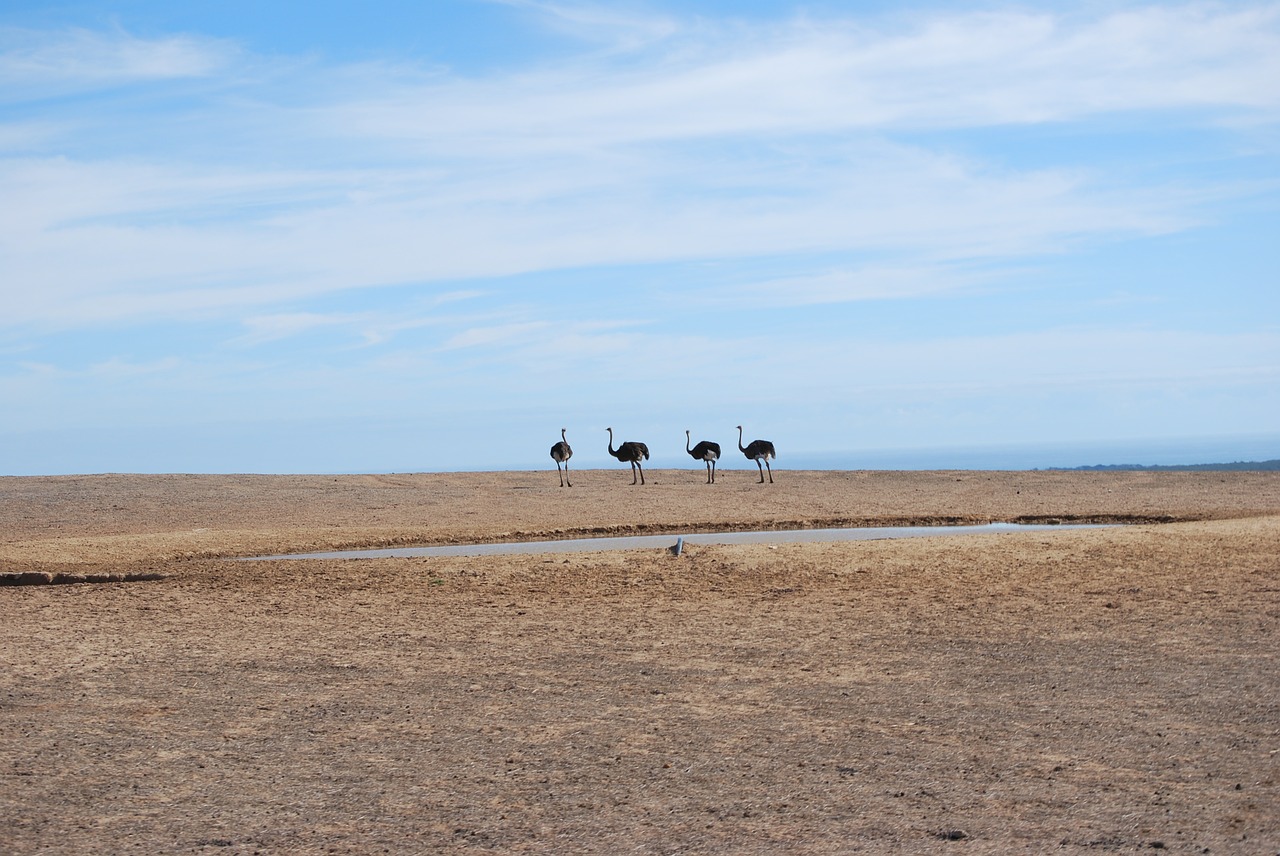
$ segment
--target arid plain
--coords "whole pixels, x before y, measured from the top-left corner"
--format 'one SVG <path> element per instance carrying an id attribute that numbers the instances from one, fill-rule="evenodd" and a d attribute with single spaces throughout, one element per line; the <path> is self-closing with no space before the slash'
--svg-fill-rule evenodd
<path id="1" fill-rule="evenodd" d="M 803 853 L 1280 852 L 1280 472 L 776 472 L 777 484 L 758 485 L 755 470 L 724 470 L 713 487 L 693 468 L 651 472 L 649 485 L 632 487 L 627 469 L 574 472 L 574 488 L 559 488 L 555 471 L 361 476 L 125 476 L 0 478 L 0 574 L 29 580 L 137 577 L 139 581 L 0 586 L 0 853 L 798 852 Z M 656 532 L 994 521 L 1124 522 L 1124 527 L 893 541 L 691 547 L 679 558 L 663 550 L 495 557 L 233 562 L 230 557 L 331 548 Z"/>

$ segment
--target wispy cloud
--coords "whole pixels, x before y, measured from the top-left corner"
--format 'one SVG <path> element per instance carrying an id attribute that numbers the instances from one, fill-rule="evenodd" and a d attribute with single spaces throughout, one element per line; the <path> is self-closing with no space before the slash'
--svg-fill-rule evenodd
<path id="1" fill-rule="evenodd" d="M 228 67 L 238 55 L 238 50 L 230 42 L 181 35 L 152 39 L 141 38 L 119 29 L 103 32 L 78 28 L 49 32 L 0 27 L 0 102 L 11 103 L 123 85 L 210 76 Z"/>
<path id="2" fill-rule="evenodd" d="M 801 20 L 752 29 L 689 27 L 683 38 L 661 43 L 645 64 L 611 66 L 593 56 L 497 80 L 439 82 L 394 88 L 390 96 L 364 99 L 336 107 L 332 126 L 362 136 L 400 140 L 439 154 L 596 150 L 605 146 L 763 134 L 781 137 L 862 130 L 965 128 L 1067 121 L 1118 112 L 1159 110 L 1264 111 L 1274 119 L 1280 96 L 1267 82 L 1280 74 L 1280 9 L 1268 6 L 1235 10 L 1209 6 L 1153 7 L 1078 20 L 1036 12 L 966 13 L 876 29 L 854 22 Z"/>
<path id="3" fill-rule="evenodd" d="M 247 317 L 242 322 L 247 331 L 233 342 L 238 345 L 252 346 L 294 337 L 321 329 L 344 328 L 366 324 L 370 318 L 367 313 L 346 313 L 326 314 L 310 312 L 295 313 L 277 313 Z"/>
<path id="4" fill-rule="evenodd" d="M 77 324 L 241 306 L 251 308 L 352 288 L 469 279 L 584 266 L 897 247 L 940 260 L 1054 251 L 1081 237 L 1164 233 L 1196 222 L 1195 187 L 1151 186 L 1063 168 L 1020 169 L 893 138 L 902 131 L 1068 121 L 1110 112 L 1203 111 L 1194 125 L 1243 111 L 1274 119 L 1280 92 L 1268 82 L 1280 78 L 1280 7 L 1153 6 L 1093 18 L 1006 11 L 863 22 L 803 19 L 757 26 L 616 14 L 599 6 L 525 3 L 530 12 L 599 29 L 655 34 L 631 47 L 644 61 L 593 54 L 482 80 L 432 73 L 425 84 L 392 67 L 326 68 L 308 64 L 283 69 L 268 82 L 236 78 L 236 63 L 252 61 L 224 42 L 183 36 L 146 40 L 122 31 L 6 32 L 0 78 L 32 96 L 31 81 L 59 88 L 221 75 L 236 98 L 211 100 L 193 91 L 182 123 L 155 108 L 132 106 L 130 157 L 27 156 L 0 160 L 5 271 L 24 285 L 3 323 Z M 229 142 L 217 151 L 188 135 L 192 121 Z M 47 136 L 69 117 L 55 102 L 38 122 Z M 37 140 L 29 123 L 0 126 L 0 139 Z M 346 73 L 359 74 L 364 91 L 337 85 L 331 100 L 320 94 Z M 895 287 L 911 291 L 914 274 L 902 272 Z M 107 135 L 120 146 L 118 121 Z"/>
<path id="5" fill-rule="evenodd" d="M 1011 256 L 1051 250 L 1084 236 L 1161 233 L 1185 224 L 1186 206 L 1170 204 L 1170 188 L 1109 190 L 1091 187 L 1087 177 L 1054 172 L 1004 173 L 907 147 L 880 144 L 817 152 L 823 168 L 808 169 L 788 159 L 756 165 L 680 156 L 618 172 L 601 163 L 548 165 L 538 174 L 449 177 L 403 173 L 394 193 L 358 190 L 358 176 L 260 173 L 185 174 L 169 170 L 66 163 L 10 164 L 13 205 L 0 217 L 15 240 L 7 266 L 12 275 L 31 285 L 11 305 L 7 322 L 72 323 L 255 306 L 363 287 L 490 277 L 561 268 L 815 251 L 914 250 L 936 259 Z"/>
<path id="6" fill-rule="evenodd" d="M 650 12 L 629 11 L 616 5 L 605 5 L 596 3 L 552 2 L 545 0 L 486 0 L 491 3 L 528 11 L 543 25 L 582 40 L 602 44 L 615 50 L 634 50 L 673 35 L 679 31 L 680 25 L 674 18 Z"/>
<path id="7" fill-rule="evenodd" d="M 988 286 L 996 275 L 991 272 L 921 262 L 910 266 L 870 265 L 860 267 L 827 269 L 817 273 L 762 279 L 753 282 L 708 290 L 702 297 L 709 303 L 756 307 L 809 306 L 875 300 L 907 300 L 946 294 L 955 294 L 976 286 Z"/>
<path id="8" fill-rule="evenodd" d="M 439 313 L 440 308 L 481 298 L 484 292 L 472 290 L 459 290 L 432 295 L 429 299 L 414 301 L 407 311 L 396 312 L 368 310 L 356 312 L 287 312 L 250 315 L 242 319 L 243 332 L 229 341 L 232 346 L 249 348 L 325 331 L 336 332 L 355 342 L 348 347 L 363 347 L 386 344 L 402 333 L 427 328 L 451 329 L 461 325 L 474 323 L 480 312 L 463 315 Z"/>
<path id="9" fill-rule="evenodd" d="M 469 328 L 451 337 L 440 346 L 440 350 L 451 350 L 482 347 L 493 348 L 528 342 L 538 334 L 546 332 L 549 328 L 549 322 L 539 321 L 521 323 Z"/>

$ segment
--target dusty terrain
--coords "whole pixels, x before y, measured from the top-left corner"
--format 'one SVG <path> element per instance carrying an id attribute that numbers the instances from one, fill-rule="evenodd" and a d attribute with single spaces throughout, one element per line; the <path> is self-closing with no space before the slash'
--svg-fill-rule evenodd
<path id="1" fill-rule="evenodd" d="M 776 485 L 756 485 L 756 471 L 724 471 L 715 487 L 693 470 L 653 472 L 650 486 L 631 488 L 628 470 L 575 472 L 572 490 L 550 472 L 369 476 L 116 476 L 0 479 L 0 575 L 162 575 L 150 581 L 0 587 L 0 853 L 612 852 L 1280 852 L 1280 473 L 777 473 Z M 707 529 L 993 520 L 1125 521 L 1123 528 L 836 544 L 689 548 L 679 559 L 661 551 L 485 558 L 235 562 L 223 557 L 335 547 Z"/>

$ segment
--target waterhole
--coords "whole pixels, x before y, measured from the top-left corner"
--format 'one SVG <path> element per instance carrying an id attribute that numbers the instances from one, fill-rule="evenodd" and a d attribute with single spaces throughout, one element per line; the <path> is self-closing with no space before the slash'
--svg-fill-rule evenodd
<path id="1" fill-rule="evenodd" d="M 1001 534 L 1038 531 L 1061 531 L 1100 527 L 1107 524 L 1027 524 L 993 523 L 981 525 L 870 527 L 672 534 L 435 546 L 359 549 L 250 557 L 250 561 L 297 559 L 352 559 L 483 556 L 653 549 L 673 547 L 679 539 L 684 545 L 770 544 L 874 540 L 983 534 Z"/>

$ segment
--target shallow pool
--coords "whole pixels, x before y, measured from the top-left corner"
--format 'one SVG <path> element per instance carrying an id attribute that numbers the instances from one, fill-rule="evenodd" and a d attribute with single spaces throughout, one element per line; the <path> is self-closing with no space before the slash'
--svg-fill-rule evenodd
<path id="1" fill-rule="evenodd" d="M 672 548 L 679 539 L 687 546 L 718 544 L 772 544 L 874 540 L 983 534 L 1001 534 L 1037 531 L 1061 531 L 1100 527 L 1106 524 L 1027 524 L 993 523 L 982 525 L 842 528 L 675 534 L 437 546 L 360 549 L 253 557 L 249 560 L 407 558 L 418 557 L 511 555 Z"/>

